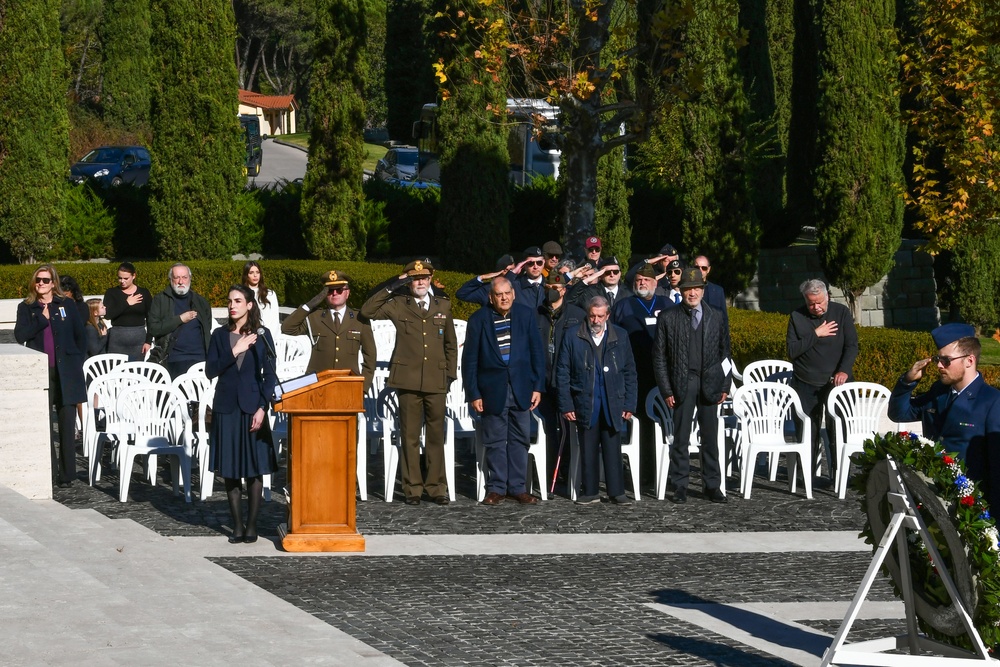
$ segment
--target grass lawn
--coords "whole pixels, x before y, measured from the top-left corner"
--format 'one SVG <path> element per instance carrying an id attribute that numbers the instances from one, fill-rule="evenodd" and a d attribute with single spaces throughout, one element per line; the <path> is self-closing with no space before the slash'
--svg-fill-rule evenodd
<path id="1" fill-rule="evenodd" d="M 988 337 L 981 337 L 980 340 L 982 347 L 982 357 L 980 361 L 980 365 L 1000 365 L 1000 342 Z"/>
<path id="2" fill-rule="evenodd" d="M 364 170 L 374 171 L 377 162 L 384 156 L 387 151 L 385 147 L 375 144 L 365 143 L 364 145 L 367 152 L 363 165 Z M 308 148 L 309 133 L 295 133 L 281 136 L 277 138 L 283 141 L 300 146 Z"/>

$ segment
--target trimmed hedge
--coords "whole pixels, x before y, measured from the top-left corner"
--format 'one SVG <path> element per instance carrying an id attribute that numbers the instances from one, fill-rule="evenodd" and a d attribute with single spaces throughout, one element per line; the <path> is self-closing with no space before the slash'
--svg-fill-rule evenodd
<path id="1" fill-rule="evenodd" d="M 348 273 L 354 282 L 349 305 L 360 308 L 371 288 L 402 272 L 402 264 L 292 260 L 262 260 L 265 283 L 277 294 L 282 305 L 296 306 L 309 300 L 319 289 L 319 278 L 326 270 L 335 269 Z M 917 359 L 933 355 L 935 349 L 929 334 L 882 328 L 858 327 L 860 353 L 854 368 L 856 380 L 876 382 L 891 389 L 900 375 Z M 785 341 L 788 317 L 782 314 L 729 309 L 733 358 L 738 369 L 757 359 L 787 359 Z M 240 281 L 244 261 L 192 261 L 193 287 L 216 307 L 224 306 L 229 286 Z M 69 274 L 76 278 L 84 294 L 103 294 L 109 287 L 116 286 L 117 263 L 76 263 L 55 265 L 60 275 Z M 0 265 L 0 298 L 24 298 L 35 265 Z M 166 286 L 166 275 L 173 262 L 136 262 L 137 282 L 155 294 Z M 434 274 L 450 297 L 472 276 L 456 272 L 440 271 Z M 456 319 L 468 319 L 478 306 L 453 299 L 453 314 Z M 1000 366 L 984 366 L 980 370 L 988 384 L 1000 387 Z M 935 373 L 929 373 L 918 389 L 925 391 Z"/>

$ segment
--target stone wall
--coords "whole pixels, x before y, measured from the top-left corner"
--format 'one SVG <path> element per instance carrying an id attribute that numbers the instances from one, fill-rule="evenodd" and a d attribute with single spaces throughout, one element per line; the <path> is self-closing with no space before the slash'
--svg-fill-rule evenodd
<path id="1" fill-rule="evenodd" d="M 882 326 L 913 330 L 929 330 L 940 323 L 940 314 L 937 307 L 933 257 L 919 250 L 920 241 L 903 240 L 895 256 L 895 265 L 888 275 L 864 292 L 860 299 L 862 312 L 860 324 L 866 326 Z M 750 286 L 735 298 L 736 307 L 745 309 L 787 313 L 804 303 L 798 285 L 810 278 L 826 279 L 821 269 L 815 245 L 800 245 L 778 250 L 765 250 L 761 252 L 758 272 Z M 842 290 L 831 286 L 831 298 L 846 305 Z"/>
<path id="2" fill-rule="evenodd" d="M 0 344 L 0 376 L 4 379 L 0 387 L 0 484 L 8 487 L 31 499 L 46 499 L 52 497 L 52 484 L 50 430 L 48 403 L 48 360 L 46 355 L 18 345 Z"/>

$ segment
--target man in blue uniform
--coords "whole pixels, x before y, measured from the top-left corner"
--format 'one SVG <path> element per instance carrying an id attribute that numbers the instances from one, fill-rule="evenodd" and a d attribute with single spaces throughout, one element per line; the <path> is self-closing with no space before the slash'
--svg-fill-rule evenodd
<path id="1" fill-rule="evenodd" d="M 924 437 L 942 442 L 946 450 L 965 460 L 970 477 L 982 483 L 988 502 L 995 512 L 1000 510 L 1000 390 L 986 384 L 976 368 L 982 348 L 973 326 L 965 324 L 949 323 L 930 332 L 939 352 L 931 358 L 919 360 L 900 378 L 892 392 L 888 408 L 888 417 L 897 422 L 922 420 Z M 912 398 L 912 391 L 923 376 L 926 368 L 931 363 L 936 365 L 940 377 L 926 393 Z"/>

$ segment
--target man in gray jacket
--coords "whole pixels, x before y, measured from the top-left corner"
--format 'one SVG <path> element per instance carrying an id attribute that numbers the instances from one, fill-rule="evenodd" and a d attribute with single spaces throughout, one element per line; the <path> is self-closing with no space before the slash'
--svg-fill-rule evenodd
<path id="1" fill-rule="evenodd" d="M 147 320 L 147 333 L 152 337 L 166 360 L 165 366 L 172 378 L 177 378 L 198 362 L 205 361 L 212 328 L 211 307 L 205 298 L 191 290 L 191 270 L 186 264 L 179 263 L 172 266 L 168 273 L 169 285 L 153 298 Z"/>

